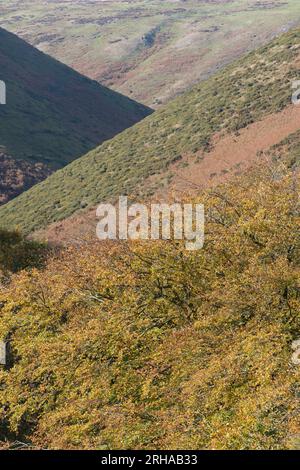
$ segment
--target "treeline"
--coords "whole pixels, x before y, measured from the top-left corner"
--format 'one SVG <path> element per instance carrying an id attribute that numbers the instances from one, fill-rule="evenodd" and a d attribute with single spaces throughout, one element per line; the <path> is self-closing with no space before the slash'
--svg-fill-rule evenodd
<path id="1" fill-rule="evenodd" d="M 45 268 L 18 272 L 0 292 L 0 338 L 10 340 L 11 365 L 0 372 L 1 441 L 5 441 L 9 434 L 21 441 L 42 448 L 129 449 L 287 449 L 299 447 L 300 412 L 300 368 L 292 363 L 292 341 L 300 337 L 300 236 L 299 182 L 293 172 L 280 177 L 264 170 L 265 174 L 251 175 L 199 195 L 197 199 L 206 205 L 206 238 L 204 250 L 187 252 L 181 242 L 104 243 L 92 241 L 79 248 L 71 247 L 48 260 Z"/>

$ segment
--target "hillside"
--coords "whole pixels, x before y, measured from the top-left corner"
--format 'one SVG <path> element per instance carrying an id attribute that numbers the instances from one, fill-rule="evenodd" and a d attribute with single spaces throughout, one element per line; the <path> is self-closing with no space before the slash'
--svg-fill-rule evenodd
<path id="1" fill-rule="evenodd" d="M 281 112 L 268 116 L 262 120 L 255 123 L 240 131 L 238 136 L 229 134 L 215 142 L 213 150 L 205 154 L 199 159 L 188 157 L 183 161 L 173 163 L 168 169 L 175 175 L 167 189 L 158 187 L 153 197 L 157 201 L 181 200 L 187 196 L 191 197 L 196 195 L 200 189 L 207 189 L 212 188 L 221 183 L 234 180 L 238 176 L 245 173 L 249 169 L 263 163 L 267 167 L 272 167 L 275 162 L 279 167 L 282 165 L 299 172 L 300 160 L 300 134 L 299 130 L 300 108 L 289 106 Z M 46 240 L 53 245 L 81 245 L 82 241 L 95 234 L 96 219 L 95 215 L 96 207 L 92 207 L 86 210 L 80 211 L 64 220 L 50 224 L 45 228 L 35 232 L 34 237 L 38 240 Z"/>
<path id="2" fill-rule="evenodd" d="M 5 154 L 0 152 L 0 205 L 5 203 L 32 187 L 32 186 L 48 177 L 52 172 L 50 168 L 41 163 L 31 163 L 25 160 L 17 160 Z"/>
<path id="3" fill-rule="evenodd" d="M 248 126 L 265 118 L 286 111 L 291 102 L 291 83 L 298 76 L 300 51 L 300 30 L 295 30 L 274 40 L 270 44 L 247 55 L 206 81 L 201 83 L 188 92 L 133 127 L 127 130 L 51 176 L 45 181 L 20 196 L 0 209 L 1 222 L 4 227 L 11 228 L 17 225 L 28 233 L 68 217 L 81 209 L 92 207 L 101 202 L 112 200 L 121 194 L 130 194 L 144 197 L 155 193 L 159 189 L 168 188 L 174 177 L 173 166 L 175 162 L 190 165 L 192 160 L 201 162 L 204 157 L 209 158 L 214 147 L 215 136 L 237 135 Z M 295 112 L 291 125 L 286 128 L 287 135 L 281 135 L 273 143 L 279 143 L 283 138 L 296 131 L 300 122 L 300 113 Z"/>
<path id="4" fill-rule="evenodd" d="M 292 363 L 293 343 L 300 336 L 300 242 L 299 181 L 294 174 L 275 165 L 265 167 L 225 185 L 198 194 L 194 200 L 206 204 L 206 240 L 203 250 L 189 252 L 182 242 L 107 243 L 94 241 L 70 248 L 49 261 L 45 270 L 24 271 L 13 277 L 11 284 L 2 287 L 0 294 L 0 338 L 10 342 L 9 366 L 0 372 L 0 441 L 16 440 L 32 447 L 47 449 L 202 449 L 251 450 L 300 449 L 299 391 L 300 367 Z"/>
<path id="5" fill-rule="evenodd" d="M 69 65 L 85 75 L 153 107 L 159 106 L 208 76 L 247 52 L 255 49 L 293 26 L 299 24 L 300 16 L 299 0 L 233 0 L 130 0 L 87 1 L 77 0 L 33 0 L 6 0 L 1 7 L 1 22 L 3 26 L 20 36 L 41 50 Z"/>
<path id="6" fill-rule="evenodd" d="M 102 86 L 78 73 L 34 48 L 16 36 L 0 28 L 0 79 L 6 82 L 7 92 L 7 105 L 0 105 L 0 145 L 5 148 L 5 153 L 16 159 L 26 160 L 32 163 L 43 163 L 55 169 L 61 167 L 140 120 L 151 112 L 148 108 Z"/>

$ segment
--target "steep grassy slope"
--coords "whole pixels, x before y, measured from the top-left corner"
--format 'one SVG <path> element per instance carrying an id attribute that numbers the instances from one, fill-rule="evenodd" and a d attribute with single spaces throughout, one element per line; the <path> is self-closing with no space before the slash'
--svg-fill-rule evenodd
<path id="1" fill-rule="evenodd" d="M 0 145 L 5 147 L 8 154 L 14 157 L 35 162 L 42 162 L 54 168 L 60 168 L 102 142 L 135 123 L 150 113 L 149 109 L 88 79 L 39 51 L 7 31 L 0 29 L 0 79 L 6 81 L 7 91 L 7 104 L 0 106 Z"/>
<path id="2" fill-rule="evenodd" d="M 10 438 L 43 448 L 104 449 L 292 449 L 300 446 L 300 366 L 292 362 L 292 342 L 300 338 L 300 239 L 299 180 L 291 173 L 280 173 L 266 166 L 259 175 L 251 175 L 229 184 L 198 195 L 196 201 L 204 202 L 206 209 L 206 239 L 204 249 L 193 252 L 186 251 L 184 244 L 168 242 L 104 244 L 100 242 L 85 243 L 78 249 L 72 248 L 49 262 L 46 270 L 20 273 L 0 294 L 0 340 L 10 340 L 9 364 L 6 370 L 0 370 L 0 441 Z"/>
<path id="3" fill-rule="evenodd" d="M 275 40 L 269 45 L 249 54 L 212 78 L 198 85 L 190 92 L 178 98 L 168 105 L 132 128 L 127 130 L 62 170 L 0 209 L 1 224 L 8 228 L 17 225 L 28 232 L 65 218 L 82 208 L 112 199 L 121 194 L 131 194 L 145 193 L 143 186 L 144 180 L 149 176 L 163 172 L 164 177 L 169 164 L 181 159 L 183 155 L 190 155 L 209 150 L 212 143 L 212 137 L 217 133 L 233 133 L 271 113 L 282 111 L 291 101 L 291 83 L 298 75 L 300 43 L 300 30 L 295 30 Z M 157 180 L 156 184 L 161 187 L 164 181 Z M 169 173 L 167 180 L 173 176 Z"/>
<path id="4" fill-rule="evenodd" d="M 111 0 L 107 1 L 57 0 L 46 1 L 42 0 L 22 0 L 6 0 L 1 8 L 1 22 L 8 29 L 18 34 L 35 46 L 73 67 L 80 72 L 100 82 L 153 107 L 172 98 L 187 89 L 224 65 L 267 42 L 277 34 L 286 31 L 300 20 L 299 0 L 212 0 Z"/>
<path id="5" fill-rule="evenodd" d="M 198 157 L 186 157 L 170 166 L 165 175 L 153 176 L 146 182 L 147 188 L 155 182 L 167 179 L 168 173 L 174 175 L 167 188 L 160 184 L 151 199 L 167 202 L 174 199 L 179 200 L 187 194 L 191 197 L 199 192 L 199 189 L 208 189 L 225 182 L 231 181 L 251 168 L 263 162 L 271 166 L 275 162 L 279 167 L 282 165 L 297 170 L 300 163 L 300 107 L 290 105 L 279 113 L 273 113 L 241 130 L 236 134 L 228 134 L 215 140 L 212 150 L 202 154 Z M 97 220 L 95 216 L 95 206 L 79 211 L 64 220 L 53 223 L 45 228 L 35 232 L 34 237 L 39 240 L 46 240 L 51 243 L 65 245 L 81 244 L 84 239 L 95 235 Z"/>

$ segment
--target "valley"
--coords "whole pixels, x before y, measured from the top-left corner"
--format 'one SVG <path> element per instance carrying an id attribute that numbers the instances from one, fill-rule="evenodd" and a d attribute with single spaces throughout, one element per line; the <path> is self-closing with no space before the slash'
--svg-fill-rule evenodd
<path id="1" fill-rule="evenodd" d="M 0 6 L 1 25 L 22 37 L 36 47 L 74 68 L 81 73 L 134 99 L 155 108 L 188 89 L 194 84 L 216 72 L 230 62 L 287 30 L 300 20 L 299 0 L 267 0 L 262 2 L 255 0 L 155 0 L 137 0 L 128 2 L 123 0 L 90 1 L 46 0 L 6 0 L 5 5 Z"/>
<path id="2" fill-rule="evenodd" d="M 62 221 L 77 212 L 88 209 L 103 202 L 110 202 L 121 194 L 146 199 L 157 193 L 158 189 L 167 192 L 175 176 L 174 163 L 190 166 L 210 156 L 216 137 L 237 134 L 246 128 L 268 116 L 279 113 L 291 105 L 292 83 L 298 75 L 300 46 L 299 42 L 300 30 L 295 29 L 232 64 L 209 79 L 196 85 L 193 89 L 174 100 L 140 122 L 53 174 L 46 180 L 7 204 L 0 208 L 0 216 L 4 228 L 18 226 L 27 233 L 44 228 L 54 222 Z M 286 129 L 287 135 L 274 136 L 274 145 L 299 127 L 299 116 L 298 107 L 294 106 L 292 113 L 295 117 Z M 211 173 L 216 172 L 216 168 L 209 167 Z M 220 171 L 231 169 L 220 166 Z M 272 145 L 272 138 L 267 141 Z"/>

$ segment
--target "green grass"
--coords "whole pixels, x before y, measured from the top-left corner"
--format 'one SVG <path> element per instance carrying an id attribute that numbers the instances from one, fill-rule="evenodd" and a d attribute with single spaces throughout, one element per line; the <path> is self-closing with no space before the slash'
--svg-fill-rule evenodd
<path id="1" fill-rule="evenodd" d="M 7 104 L 0 107 L 0 145 L 5 147 L 8 154 L 18 159 L 42 162 L 53 168 L 60 168 L 76 158 L 140 120 L 151 112 L 148 108 L 100 85 L 37 50 L 14 35 L 0 28 L 0 78 L 7 83 Z"/>
<path id="2" fill-rule="evenodd" d="M 177 99 L 133 127 L 127 130 L 51 176 L 44 182 L 36 186 L 0 209 L 1 226 L 8 228 L 19 227 L 27 233 L 46 226 L 50 223 L 64 219 L 82 208 L 111 200 L 120 195 L 143 193 L 144 180 L 151 175 L 158 174 L 165 171 L 171 163 L 183 154 L 192 154 L 201 149 L 205 150 L 210 147 L 212 136 L 217 132 L 235 132 L 266 115 L 282 110 L 291 100 L 291 83 L 298 75 L 297 68 L 294 62 L 300 51 L 300 30 L 295 30 L 276 39 L 271 43 L 239 60 L 210 79 L 197 85 L 193 90 Z"/>

